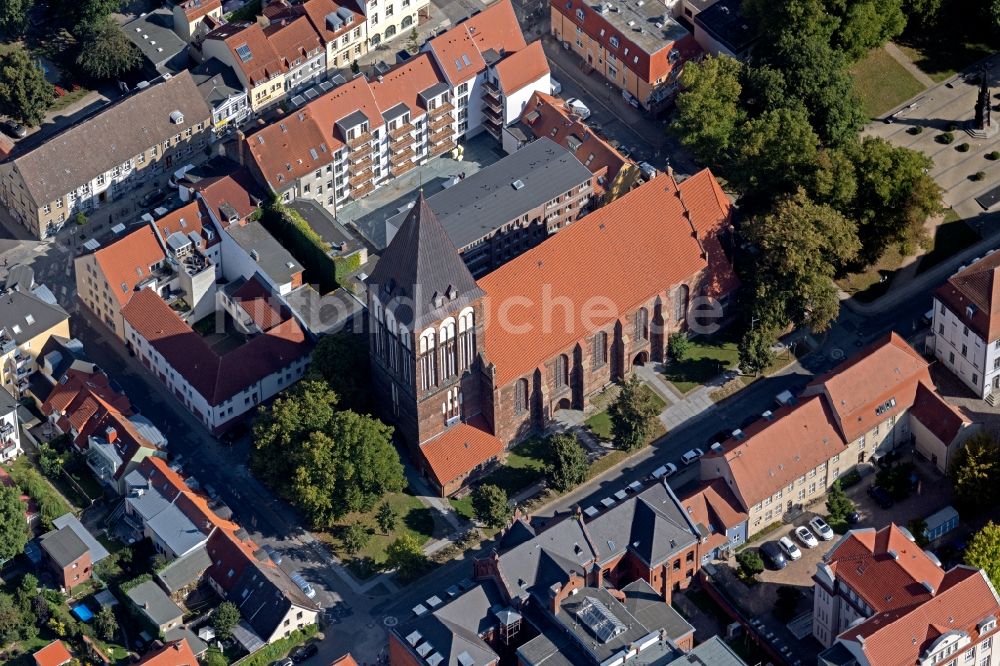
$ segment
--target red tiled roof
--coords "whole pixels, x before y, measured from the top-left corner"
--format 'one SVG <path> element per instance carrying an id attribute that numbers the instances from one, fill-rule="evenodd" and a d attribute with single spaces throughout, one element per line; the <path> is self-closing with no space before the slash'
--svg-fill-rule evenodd
<path id="1" fill-rule="evenodd" d="M 422 53 L 383 75 L 381 80 L 370 84 L 379 108 L 384 112 L 401 103 L 405 103 L 411 113 L 411 119 L 424 114 L 425 110 L 420 104 L 418 94 L 443 80 L 428 53 Z"/>
<path id="2" fill-rule="evenodd" d="M 941 587 L 945 572 L 916 544 L 912 541 L 893 523 L 877 531 L 873 529 L 853 530 L 843 537 L 824 558 L 838 580 L 846 584 L 876 613 L 902 608 L 931 598 L 932 594 L 922 584 L 925 580 L 935 591 Z"/>
<path id="3" fill-rule="evenodd" d="M 254 276 L 233 293 L 233 299 L 251 318 L 256 325 L 263 331 L 267 331 L 281 323 L 287 316 L 276 297 Z"/>
<path id="4" fill-rule="evenodd" d="M 844 631 L 839 640 L 860 643 L 858 647 L 872 666 L 908 666 L 919 663 L 925 652 L 939 638 L 948 632 L 965 632 L 974 646 L 988 634 L 996 634 L 996 628 L 984 633 L 980 631 L 980 623 L 988 618 L 996 619 L 1000 614 L 1000 601 L 983 571 L 957 565 L 944 576 L 939 589 L 933 597 L 896 610 L 880 613 Z"/>
<path id="5" fill-rule="evenodd" d="M 510 0 L 502 0 L 484 9 L 478 14 L 470 18 L 452 30 L 460 31 L 466 29 L 481 53 L 491 48 L 501 55 L 514 52 L 524 48 L 526 44 L 521 28 L 518 22 Z"/>
<path id="6" fill-rule="evenodd" d="M 832 413 L 822 396 L 812 396 L 793 406 L 782 408 L 774 412 L 772 421 L 762 419 L 744 429 L 745 438 L 741 440 L 729 440 L 723 453 L 709 453 L 705 458 L 724 457 L 734 483 L 733 490 L 742 502 L 744 508 L 748 509 L 834 456 L 848 449 L 835 425 Z M 794 452 L 789 450 L 789 442 L 795 442 Z"/>
<path id="7" fill-rule="evenodd" d="M 147 654 L 136 666 L 200 666 L 194 654 L 186 639 L 181 639 L 166 644 L 161 648 Z"/>
<path id="8" fill-rule="evenodd" d="M 469 421 L 452 426 L 439 436 L 426 442 L 421 445 L 421 452 L 439 486 L 444 487 L 450 482 L 474 469 L 479 465 L 499 456 L 504 449 L 504 443 L 489 432 L 488 425 L 482 417 L 475 417 Z"/>
<path id="9" fill-rule="evenodd" d="M 180 5 L 189 22 L 206 15 L 215 10 L 221 10 L 222 4 L 221 0 L 188 0 Z"/>
<path id="10" fill-rule="evenodd" d="M 959 320 L 987 342 L 991 342 L 1000 336 L 1000 270 L 1000 252 L 994 252 L 951 276 L 946 283 L 935 291 L 935 296 L 951 310 Z M 967 310 L 969 306 L 973 306 L 973 315 L 969 316 Z"/>
<path id="11" fill-rule="evenodd" d="M 227 213 L 221 209 L 225 206 L 229 206 L 234 209 L 242 222 L 258 209 L 259 203 L 262 199 L 259 189 L 252 177 L 246 169 L 240 168 L 225 176 L 202 180 L 193 186 L 195 190 L 199 192 L 205 205 L 209 210 L 214 212 L 219 220 L 223 225 L 227 224 Z"/>
<path id="12" fill-rule="evenodd" d="M 300 60 L 322 48 L 319 35 L 308 18 L 303 14 L 295 18 L 285 17 L 273 21 L 264 30 L 265 35 L 277 55 L 284 60 L 286 65 L 290 67 L 300 64 Z"/>
<path id="13" fill-rule="evenodd" d="M 339 143 L 331 149 L 331 142 L 316 121 L 312 105 L 308 105 L 299 112 L 287 115 L 279 121 L 266 126 L 246 139 L 250 154 L 262 176 L 279 193 L 304 175 L 333 162 L 333 151 L 343 145 Z"/>
<path id="14" fill-rule="evenodd" d="M 901 337 L 893 331 L 863 352 L 840 364 L 827 374 L 812 381 L 805 393 L 810 394 L 825 392 L 836 415 L 845 441 L 852 441 L 892 415 L 901 413 L 913 405 L 918 384 L 922 381 L 932 386 L 927 362 Z M 895 405 L 880 409 L 894 399 Z"/>
<path id="15" fill-rule="evenodd" d="M 351 654 L 348 654 L 336 659 L 332 662 L 331 666 L 358 666 L 357 662 L 354 659 Z"/>
<path id="16" fill-rule="evenodd" d="M 460 83 L 474 79 L 477 73 L 485 69 L 486 64 L 468 29 L 465 24 L 461 24 L 430 41 L 430 47 L 449 82 L 455 87 Z"/>
<path id="17" fill-rule="evenodd" d="M 919 382 L 915 398 L 910 414 L 926 427 L 932 434 L 946 446 L 953 443 L 961 430 L 971 424 L 971 420 L 966 417 L 959 409 L 946 402 L 934 389 L 923 382 Z"/>
<path id="18" fill-rule="evenodd" d="M 535 81 L 550 73 L 546 57 L 540 40 L 532 43 L 508 56 L 496 64 L 495 68 L 501 88 L 506 95 L 510 95 L 520 90 L 530 83 Z"/>
<path id="19" fill-rule="evenodd" d="M 714 527 L 715 533 L 721 533 L 725 541 L 725 530 L 736 526 L 747 519 L 748 515 L 739 505 L 737 499 L 722 479 L 714 479 L 700 484 L 680 500 L 688 514 L 689 518 L 695 523 Z"/>
<path id="20" fill-rule="evenodd" d="M 150 266 L 166 260 L 166 256 L 152 228 L 148 226 L 141 226 L 117 241 L 96 251 L 94 255 L 95 260 L 120 306 L 126 305 L 137 285 L 150 277 Z"/>
<path id="21" fill-rule="evenodd" d="M 365 21 L 365 17 L 348 4 L 339 4 L 331 0 L 308 0 L 300 6 L 325 44 L 335 42 L 340 36 L 362 25 Z M 326 20 L 326 16 L 336 12 L 341 8 L 349 10 L 353 16 L 352 22 L 335 31 L 329 30 Z"/>
<path id="22" fill-rule="evenodd" d="M 156 294 L 150 290 L 140 290 L 123 309 L 125 320 L 163 356 L 167 363 L 212 405 L 217 405 L 256 382 L 274 373 L 307 354 L 310 346 L 303 331 L 295 319 L 291 318 L 252 339 L 247 343 L 220 357 Z"/>
<path id="23" fill-rule="evenodd" d="M 67 663 L 72 660 L 72 656 L 61 640 L 58 639 L 40 649 L 33 654 L 34 659 L 37 666 L 60 666 Z"/>
<path id="24" fill-rule="evenodd" d="M 191 239 L 189 235 L 193 233 L 201 239 L 198 248 L 202 250 L 219 242 L 219 237 L 213 233 L 213 240 L 209 241 L 205 229 L 212 229 L 212 224 L 200 202 L 193 201 L 181 207 L 156 220 L 152 224 L 159 233 L 164 244 L 172 234 L 179 233 Z"/>
<path id="25" fill-rule="evenodd" d="M 207 38 L 222 39 L 231 52 L 234 64 L 241 70 L 248 81 L 254 86 L 266 81 L 278 73 L 287 72 L 287 65 L 266 36 L 263 29 L 257 22 L 242 25 L 232 24 L 225 24 L 210 33 Z M 250 59 L 245 61 L 240 56 L 237 50 L 244 46 L 249 49 Z"/>
<path id="26" fill-rule="evenodd" d="M 730 208 L 713 205 L 707 210 L 693 208 L 702 205 L 701 198 L 679 199 L 677 183 L 666 173 L 585 217 L 479 280 L 479 286 L 486 292 L 487 332 L 485 337 L 486 359 L 495 365 L 499 387 L 522 377 L 598 330 L 605 329 L 655 296 L 682 284 L 688 284 L 692 295 L 724 296 L 733 290 L 738 282 L 716 236 L 716 230 L 728 217 Z M 562 306 L 543 313 L 543 309 L 555 302 L 573 303 L 570 314 Z M 691 179 L 715 179 L 707 169 Z M 581 271 L 581 257 L 595 259 Z M 685 204 L 691 215 L 690 223 L 684 214 Z"/>
<path id="27" fill-rule="evenodd" d="M 336 123 L 357 111 L 363 112 L 369 122 L 369 129 L 380 127 L 384 124 L 378 102 L 373 93 L 371 84 L 362 76 L 351 80 L 312 102 L 309 106 L 320 127 L 326 128 L 325 135 L 329 135 L 333 142 L 333 150 L 343 147 L 346 137 L 332 135 Z"/>
<path id="28" fill-rule="evenodd" d="M 570 150 L 579 161 L 598 177 L 594 190 L 600 195 L 610 188 L 621 170 L 627 166 L 638 172 L 631 161 L 624 157 L 595 133 L 575 115 L 570 114 L 566 103 L 561 99 L 536 91 L 528 101 L 521 116 L 521 121 L 530 127 L 536 138 L 544 136 Z"/>

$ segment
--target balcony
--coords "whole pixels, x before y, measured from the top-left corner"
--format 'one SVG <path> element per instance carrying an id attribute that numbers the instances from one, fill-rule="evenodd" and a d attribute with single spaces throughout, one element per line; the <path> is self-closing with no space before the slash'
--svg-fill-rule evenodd
<path id="1" fill-rule="evenodd" d="M 501 93 L 499 89 L 496 85 L 489 81 L 484 81 L 483 86 L 483 97 L 489 96 L 499 100 L 501 99 Z"/>
<path id="2" fill-rule="evenodd" d="M 502 123 L 503 117 L 503 113 L 502 108 L 497 108 L 487 105 L 483 107 L 483 117 L 491 122 Z"/>
<path id="3" fill-rule="evenodd" d="M 433 109 L 428 111 L 428 116 L 432 119 L 437 118 L 441 116 L 446 114 L 450 115 L 450 113 L 454 110 L 454 106 L 449 103 L 445 103 Z"/>
<path id="4" fill-rule="evenodd" d="M 374 190 L 375 186 L 373 182 L 369 181 L 367 183 L 355 188 L 353 186 L 350 192 L 350 197 L 355 200 L 362 198 Z"/>
<path id="5" fill-rule="evenodd" d="M 348 155 L 348 161 L 353 162 L 360 161 L 373 152 L 374 148 L 371 143 L 360 144 L 357 148 L 352 149 Z"/>
<path id="6" fill-rule="evenodd" d="M 373 155 L 369 152 L 363 159 L 350 163 L 348 171 L 350 175 L 354 175 L 372 167 L 374 163 Z"/>
<path id="7" fill-rule="evenodd" d="M 454 135 L 454 131 L 453 126 L 449 125 L 436 131 L 431 133 L 429 137 L 431 144 L 436 144 L 444 140 L 449 139 Z"/>
<path id="8" fill-rule="evenodd" d="M 407 161 L 411 161 L 415 154 L 415 153 L 411 146 L 406 148 L 406 149 L 398 153 L 391 155 L 390 162 L 393 167 L 398 166 Z"/>
<path id="9" fill-rule="evenodd" d="M 348 180 L 348 184 L 353 190 L 357 187 L 370 182 L 373 176 L 371 169 L 366 169 L 366 170 L 353 177 Z"/>
<path id="10" fill-rule="evenodd" d="M 484 109 L 491 109 L 498 113 L 502 113 L 503 103 L 500 98 L 484 93 L 482 98 Z"/>
<path id="11" fill-rule="evenodd" d="M 352 149 L 352 150 L 366 143 L 370 143 L 372 139 L 372 133 L 367 131 L 353 138 L 348 138 L 346 142 L 348 147 Z"/>
<path id="12" fill-rule="evenodd" d="M 408 137 L 412 138 L 412 133 L 414 129 L 414 125 L 411 123 L 407 123 L 397 128 L 388 132 L 390 140 L 394 141 Z"/>
<path id="13" fill-rule="evenodd" d="M 437 145 L 432 147 L 429 152 L 430 156 L 435 156 L 440 155 L 448 151 L 453 149 L 455 146 L 455 142 L 450 140 Z"/>
<path id="14" fill-rule="evenodd" d="M 391 174 L 395 177 L 398 177 L 406 173 L 416 167 L 418 163 L 411 161 L 405 162 L 397 166 L 393 165 L 390 169 Z"/>
<path id="15" fill-rule="evenodd" d="M 453 126 L 454 122 L 453 118 L 449 115 L 434 119 L 432 119 L 428 124 L 429 131 L 433 132 L 444 127 L 449 127 Z"/>

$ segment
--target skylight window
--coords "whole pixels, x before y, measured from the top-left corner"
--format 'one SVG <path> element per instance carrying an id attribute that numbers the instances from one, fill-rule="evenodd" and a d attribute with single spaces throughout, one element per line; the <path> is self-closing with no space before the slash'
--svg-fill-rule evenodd
<path id="1" fill-rule="evenodd" d="M 250 49 L 247 44 L 242 44 L 237 46 L 235 50 L 242 62 L 246 63 L 252 60 L 252 54 Z"/>

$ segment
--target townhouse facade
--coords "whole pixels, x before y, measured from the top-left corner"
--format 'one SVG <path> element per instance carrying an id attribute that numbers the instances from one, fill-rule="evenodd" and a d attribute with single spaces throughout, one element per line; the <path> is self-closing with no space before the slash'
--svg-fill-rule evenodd
<path id="1" fill-rule="evenodd" d="M 629 100 L 647 110 L 659 109 L 676 94 L 684 62 L 699 56 L 701 51 L 693 35 L 672 17 L 667 5 L 656 2 L 602 2 L 593 4 L 579 0 L 550 0 L 551 34 L 584 62 L 586 68 L 597 72 L 626 95 Z"/>
<path id="2" fill-rule="evenodd" d="M 425 15 L 430 5 L 429 0 L 359 0 L 359 4 L 363 5 L 365 13 L 369 49 L 375 48 L 381 44 L 398 39 L 408 39 L 412 30 L 418 25 L 420 16 Z"/>
<path id="3" fill-rule="evenodd" d="M 548 89 L 548 67 L 539 45 L 526 48 L 509 0 L 503 0 L 427 43 L 424 52 L 370 81 L 363 77 L 354 78 L 300 107 L 297 111 L 247 137 L 244 154 L 246 163 L 258 179 L 287 203 L 296 198 L 312 199 L 329 210 L 336 210 L 350 200 L 360 199 L 385 183 L 436 157 L 455 149 L 460 138 L 484 131 L 489 113 L 500 125 L 516 118 L 534 89 Z M 490 67 L 501 72 L 505 88 L 492 103 L 500 112 L 483 111 L 484 84 Z M 503 63 L 515 58 L 519 75 L 508 74 Z M 483 54 L 488 54 L 492 64 L 488 66 Z"/>
<path id="4" fill-rule="evenodd" d="M 203 63 L 192 68 L 191 73 L 199 90 L 212 112 L 212 129 L 215 134 L 234 126 L 240 125 L 250 117 L 251 112 L 249 96 L 231 67 L 214 58 L 210 58 Z"/>
<path id="5" fill-rule="evenodd" d="M 355 7 L 344 4 L 339 4 L 333 0 L 308 0 L 300 5 L 319 36 L 325 48 L 327 73 L 330 74 L 350 68 L 351 64 L 369 51 L 368 34 L 369 30 L 364 13 L 358 11 Z"/>
<path id="6" fill-rule="evenodd" d="M 213 58 L 232 68 L 247 94 L 251 111 L 256 113 L 284 98 L 287 90 L 288 65 L 267 37 L 262 26 L 257 23 L 221 24 L 202 37 L 196 44 L 202 59 L 206 61 Z"/>
<path id="7" fill-rule="evenodd" d="M 51 338 L 70 338 L 69 314 L 55 302 L 54 296 L 43 286 L 36 286 L 28 290 L 18 287 L 9 289 L 0 296 L 0 370 L 3 388 L 17 400 L 29 392 L 31 375 L 38 370 L 41 364 L 40 357 L 42 350 Z"/>
<path id="8" fill-rule="evenodd" d="M 945 571 L 936 557 L 921 549 L 905 528 L 891 524 L 876 531 L 872 528 L 853 530 L 840 538 L 818 565 L 814 576 L 813 635 L 825 648 L 816 661 L 821 666 L 879 666 L 949 664 L 968 664 L 972 666 L 996 666 L 1000 661 L 1000 646 L 996 645 L 1000 597 L 983 571 L 960 565 Z"/>
<path id="9" fill-rule="evenodd" d="M 979 397 L 995 405 L 1000 397 L 1000 299 L 993 299 L 1000 291 L 1000 254 L 994 251 L 968 265 L 962 267 L 934 292 L 931 331 L 927 345 L 935 357 Z"/>
<path id="10" fill-rule="evenodd" d="M 59 231 L 78 213 L 90 214 L 104 205 L 128 195 L 133 196 L 145 191 L 155 191 L 165 186 L 172 171 L 185 163 L 202 161 L 212 125 L 211 112 L 189 72 L 185 71 L 135 92 L 92 117 L 61 132 L 35 148 L 0 166 L 0 199 L 14 218 L 36 238 L 45 239 Z M 93 150 L 94 141 L 101 137 L 115 137 L 103 150 Z"/>
<path id="11" fill-rule="evenodd" d="M 175 4 L 172 9 L 174 31 L 180 38 L 189 43 L 201 32 L 206 31 L 206 23 L 214 24 L 222 21 L 223 15 L 222 0 L 186 0 Z"/>
<path id="12" fill-rule="evenodd" d="M 375 389 L 383 420 L 393 425 L 420 468 L 443 495 L 459 490 L 471 476 L 504 455 L 507 446 L 546 426 L 560 409 L 585 409 L 591 397 L 608 384 L 628 376 L 636 365 L 663 360 L 668 333 L 688 327 L 689 304 L 705 299 L 723 317 L 728 296 L 739 285 L 718 239 L 728 224 L 731 205 L 707 169 L 678 185 L 669 175 L 662 175 L 618 200 L 586 216 L 476 282 L 444 229 L 421 195 L 368 279 L 370 350 Z M 609 306 L 600 316 L 580 318 L 585 304 L 596 297 Z M 582 277 L 578 268 L 580 257 L 604 257 Z M 608 285 L 625 285 L 608 293 Z"/>
<path id="13" fill-rule="evenodd" d="M 732 437 L 700 460 L 700 476 L 703 481 L 721 480 L 738 501 L 738 508 L 747 515 L 747 538 L 824 495 L 835 480 L 859 464 L 869 462 L 898 447 L 913 443 L 918 451 L 942 469 L 976 427 L 963 413 L 946 403 L 931 383 L 927 362 L 899 336 L 895 332 L 808 385 L 796 403 L 765 414 L 754 424 L 734 432 Z M 788 442 L 796 442 L 795 449 L 788 449 Z"/>

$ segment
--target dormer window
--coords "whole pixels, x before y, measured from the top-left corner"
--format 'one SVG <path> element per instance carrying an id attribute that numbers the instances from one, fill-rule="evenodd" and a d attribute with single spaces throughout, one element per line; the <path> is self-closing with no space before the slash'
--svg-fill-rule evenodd
<path id="1" fill-rule="evenodd" d="M 975 305 L 968 305 L 966 308 L 966 316 L 971 319 L 975 314 L 977 310 Z"/>
<path id="2" fill-rule="evenodd" d="M 447 289 L 446 295 L 449 300 L 454 300 L 457 296 L 457 292 L 453 286 L 449 286 L 448 291 Z"/>

